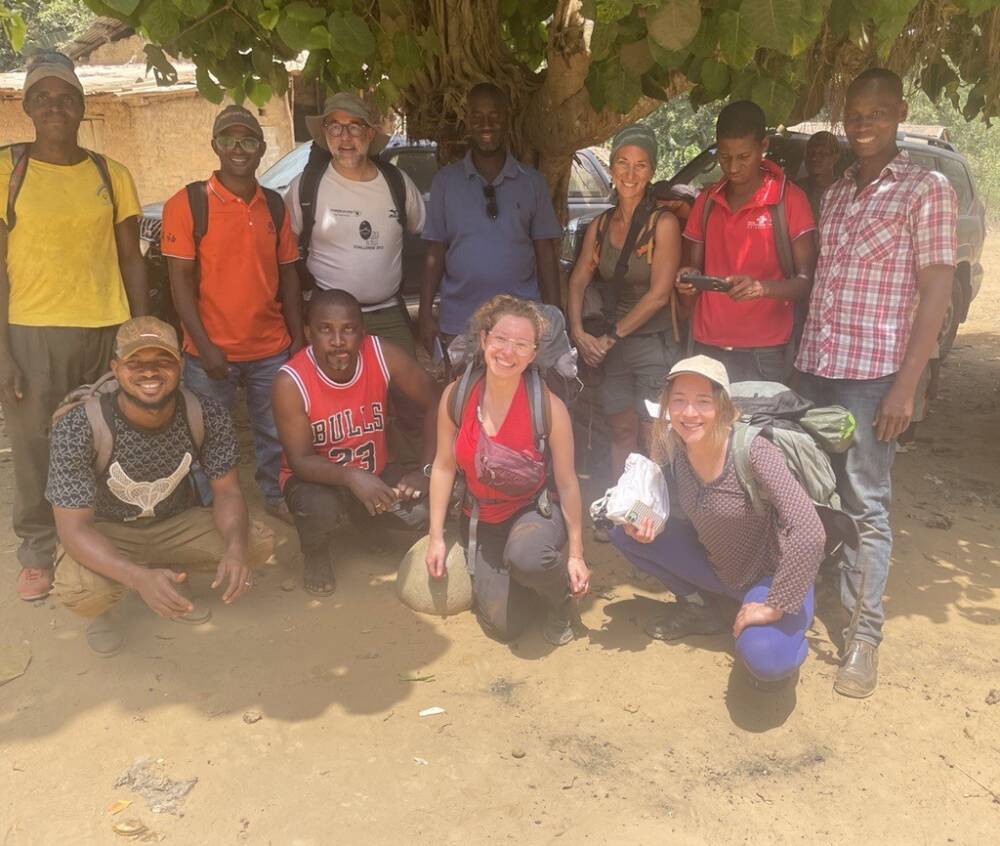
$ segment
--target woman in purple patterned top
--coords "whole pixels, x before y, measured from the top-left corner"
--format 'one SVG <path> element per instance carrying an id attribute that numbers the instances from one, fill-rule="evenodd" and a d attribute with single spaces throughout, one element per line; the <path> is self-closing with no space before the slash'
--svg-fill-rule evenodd
<path id="1" fill-rule="evenodd" d="M 763 515 L 757 514 L 737 475 L 730 448 L 732 428 L 738 414 L 730 398 L 728 377 L 722 363 L 703 355 L 680 361 L 670 372 L 653 438 L 653 458 L 665 464 L 674 483 L 672 505 L 675 512 L 660 535 L 654 536 L 651 523 L 614 529 L 610 538 L 635 566 L 661 580 L 677 598 L 664 618 L 653 621 L 646 631 L 656 639 L 675 640 L 694 634 L 714 634 L 728 627 L 718 599 L 724 596 L 742 603 L 732 627 L 736 651 L 754 680 L 760 687 L 792 679 L 808 652 L 805 631 L 812 621 L 814 603 L 813 582 L 823 556 L 826 534 L 811 500 L 791 473 L 779 449 L 761 436 L 750 444 L 750 466 L 769 506 Z M 677 505 L 687 519 L 677 517 Z"/>

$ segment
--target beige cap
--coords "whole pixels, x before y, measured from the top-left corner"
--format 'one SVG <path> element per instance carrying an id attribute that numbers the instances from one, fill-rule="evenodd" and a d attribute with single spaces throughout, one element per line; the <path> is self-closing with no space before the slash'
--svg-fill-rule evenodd
<path id="1" fill-rule="evenodd" d="M 730 381 L 725 367 L 721 362 L 706 355 L 698 355 L 678 361 L 671 369 L 667 377 L 668 381 L 682 374 L 694 374 L 702 376 L 722 388 L 726 395 L 730 397 Z"/>
<path id="2" fill-rule="evenodd" d="M 327 98 L 321 114 L 305 118 L 307 127 L 315 143 L 323 149 L 329 149 L 323 123 L 326 116 L 334 111 L 342 111 L 363 121 L 376 130 L 376 134 L 369 148 L 369 153 L 373 155 L 383 151 L 389 140 L 389 136 L 380 129 L 380 123 L 378 115 L 364 103 L 360 97 L 350 92 L 339 92 Z"/>
<path id="3" fill-rule="evenodd" d="M 179 361 L 182 359 L 176 331 L 168 324 L 152 316 L 143 316 L 129 320 L 120 326 L 116 335 L 115 357 L 121 361 L 125 361 L 140 350 L 153 348 L 166 351 Z"/>
<path id="4" fill-rule="evenodd" d="M 72 86 L 82 95 L 84 94 L 83 86 L 75 72 L 75 66 L 70 58 L 59 52 L 50 50 L 44 50 L 35 54 L 28 60 L 27 71 L 22 91 L 26 95 L 32 86 L 43 79 L 52 77 L 60 79 Z"/>

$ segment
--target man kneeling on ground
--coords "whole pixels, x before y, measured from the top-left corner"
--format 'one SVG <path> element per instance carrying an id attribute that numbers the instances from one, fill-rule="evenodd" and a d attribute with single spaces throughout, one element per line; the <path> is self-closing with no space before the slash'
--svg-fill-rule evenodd
<path id="1" fill-rule="evenodd" d="M 85 405 L 77 405 L 60 418 L 52 428 L 47 498 L 52 505 L 61 546 L 56 559 L 55 595 L 71 610 L 92 620 L 87 630 L 88 645 L 102 658 L 117 654 L 124 640 L 113 608 L 128 589 L 135 590 L 153 611 L 175 621 L 196 624 L 209 620 L 208 609 L 195 609 L 185 585 L 188 569 L 215 570 L 213 589 L 225 584 L 222 599 L 228 605 L 253 586 L 253 567 L 271 555 L 271 530 L 250 521 L 237 474 L 239 452 L 230 415 L 219 403 L 180 390 L 180 350 L 175 330 L 151 316 L 126 321 L 118 331 L 111 366 L 120 388 L 100 396 L 99 411 L 111 433 L 111 452 L 103 468 L 96 467 L 97 443 Z M 199 507 L 189 470 L 197 460 L 208 477 L 214 497 L 211 509 Z"/>
<path id="2" fill-rule="evenodd" d="M 273 406 L 278 433 L 284 452 L 280 482 L 298 532 L 305 561 L 304 590 L 323 597 L 335 592 L 331 539 L 340 519 L 346 514 L 366 537 L 375 538 L 387 528 L 425 529 L 427 520 L 425 497 L 436 444 L 436 406 L 441 390 L 410 354 L 395 344 L 366 333 L 360 305 L 352 295 L 339 289 L 316 290 L 309 305 L 306 329 L 307 346 L 282 367 L 274 381 Z M 386 402 L 390 381 L 424 413 L 423 469 L 405 473 L 389 460 L 386 436 Z"/>

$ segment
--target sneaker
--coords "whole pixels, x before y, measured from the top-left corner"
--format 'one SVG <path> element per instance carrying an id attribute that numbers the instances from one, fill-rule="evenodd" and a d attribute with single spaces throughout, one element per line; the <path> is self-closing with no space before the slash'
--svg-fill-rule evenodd
<path id="1" fill-rule="evenodd" d="M 834 690 L 841 695 L 853 698 L 867 698 L 876 691 L 878 680 L 878 655 L 876 646 L 865 641 L 852 640 L 846 650 L 841 666 L 838 670 L 834 684 Z"/>
<path id="2" fill-rule="evenodd" d="M 110 609 L 92 620 L 88 625 L 86 631 L 86 639 L 89 647 L 94 654 L 103 658 L 109 658 L 119 653 L 124 643 L 124 636 L 116 609 Z"/>
<path id="3" fill-rule="evenodd" d="M 547 613 L 546 620 L 543 626 L 542 633 L 545 640 L 555 646 L 564 645 L 574 639 L 574 635 L 568 611 L 568 602 L 560 608 L 550 608 Z"/>
<path id="4" fill-rule="evenodd" d="M 289 525 L 294 526 L 294 519 L 284 499 L 279 501 L 266 503 L 264 509 L 269 516 L 282 521 Z"/>
<path id="5" fill-rule="evenodd" d="M 701 605 L 684 601 L 668 603 L 668 610 L 666 614 L 649 622 L 644 628 L 645 633 L 655 639 L 666 641 L 678 640 L 691 635 L 712 635 L 724 631 L 727 627 L 726 622 L 712 604 L 708 603 Z"/>
<path id="6" fill-rule="evenodd" d="M 203 606 L 195 605 L 193 597 L 189 586 L 186 581 L 174 585 L 175 589 L 190 602 L 195 606 L 192 611 L 185 614 L 170 618 L 173 622 L 195 626 L 207 623 L 212 618 L 212 613 L 210 609 Z"/>
<path id="7" fill-rule="evenodd" d="M 42 599 L 48 596 L 53 586 L 53 568 L 22 568 L 17 581 L 17 591 L 21 599 L 25 601 L 34 601 Z"/>

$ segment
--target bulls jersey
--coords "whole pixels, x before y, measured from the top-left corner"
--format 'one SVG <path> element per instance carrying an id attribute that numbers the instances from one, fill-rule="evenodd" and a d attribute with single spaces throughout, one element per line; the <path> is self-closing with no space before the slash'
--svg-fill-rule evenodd
<path id="1" fill-rule="evenodd" d="M 354 467 L 379 475 L 387 464 L 386 421 L 386 401 L 390 375 L 382 353 L 380 341 L 376 336 L 366 335 L 359 350 L 355 375 L 347 383 L 337 383 L 326 377 L 317 363 L 311 346 L 304 348 L 282 367 L 281 371 L 289 375 L 298 387 L 311 425 L 313 448 L 317 454 L 339 465 Z M 283 454 L 279 482 L 283 488 L 292 473 Z"/>

